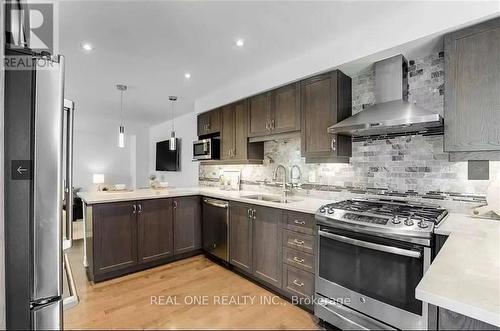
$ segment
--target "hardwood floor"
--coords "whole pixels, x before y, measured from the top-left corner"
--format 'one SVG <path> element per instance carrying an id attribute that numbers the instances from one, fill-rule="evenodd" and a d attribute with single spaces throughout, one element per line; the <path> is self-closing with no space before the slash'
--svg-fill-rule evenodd
<path id="1" fill-rule="evenodd" d="M 318 329 L 317 319 L 312 315 L 240 276 L 214 263 L 202 255 L 97 284 L 92 284 L 87 281 L 82 261 L 82 243 L 78 242 L 70 251 L 69 255 L 81 302 L 72 309 L 64 312 L 64 321 L 65 329 L 153 329 L 157 328 L 166 329 Z M 225 299 L 240 300 L 227 305 L 222 304 Z M 193 304 L 188 303 L 195 298 L 206 301 Z M 273 305 L 261 301 L 266 300 L 275 300 Z"/>

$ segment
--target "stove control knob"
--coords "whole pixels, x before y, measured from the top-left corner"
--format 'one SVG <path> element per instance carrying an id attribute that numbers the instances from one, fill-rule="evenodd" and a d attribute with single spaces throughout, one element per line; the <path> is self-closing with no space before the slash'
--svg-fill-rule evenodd
<path id="1" fill-rule="evenodd" d="M 328 214 L 334 214 L 334 209 L 332 206 L 328 208 Z"/>
<path id="2" fill-rule="evenodd" d="M 424 229 L 429 227 L 428 223 L 423 221 L 424 220 L 422 220 L 418 222 L 418 227 Z"/>
<path id="3" fill-rule="evenodd" d="M 395 224 L 400 224 L 401 222 L 400 218 L 398 218 L 400 217 L 396 215 L 392 220 L 392 223 Z"/>
<path id="4" fill-rule="evenodd" d="M 319 210 L 320 213 L 325 213 L 326 211 L 326 207 L 325 206 L 321 206 Z"/>
<path id="5" fill-rule="evenodd" d="M 404 224 L 407 226 L 412 226 L 414 225 L 414 221 L 410 218 L 408 218 L 408 219 L 404 221 Z"/>

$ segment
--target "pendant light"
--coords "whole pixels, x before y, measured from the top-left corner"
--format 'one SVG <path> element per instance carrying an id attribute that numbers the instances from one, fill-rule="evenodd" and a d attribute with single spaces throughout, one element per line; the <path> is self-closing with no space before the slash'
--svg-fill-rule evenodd
<path id="1" fill-rule="evenodd" d="M 176 144 L 177 144 L 175 133 L 174 118 L 174 103 L 177 99 L 177 97 L 175 96 L 169 96 L 169 100 L 171 101 L 171 112 L 172 116 L 171 123 L 171 135 L 169 141 L 169 148 L 171 151 L 175 151 L 177 148 Z"/>
<path id="2" fill-rule="evenodd" d="M 125 147 L 125 135 L 123 121 L 123 92 L 127 90 L 127 86 L 125 85 L 119 84 L 115 86 L 120 92 L 121 93 L 120 100 L 120 123 L 118 135 L 118 147 L 123 148 Z"/>

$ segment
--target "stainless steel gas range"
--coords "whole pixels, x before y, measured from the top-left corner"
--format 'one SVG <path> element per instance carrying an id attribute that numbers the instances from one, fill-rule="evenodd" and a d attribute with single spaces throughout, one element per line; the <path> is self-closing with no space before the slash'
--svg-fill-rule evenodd
<path id="1" fill-rule="evenodd" d="M 447 216 L 447 211 L 438 207 L 391 200 L 347 200 L 322 206 L 316 213 L 316 220 L 318 227 L 317 257 L 315 283 L 316 292 L 315 315 L 333 325 L 342 329 L 423 329 L 434 328 L 436 308 L 415 299 L 415 289 L 430 264 L 433 252 L 433 235 L 434 227 Z"/>

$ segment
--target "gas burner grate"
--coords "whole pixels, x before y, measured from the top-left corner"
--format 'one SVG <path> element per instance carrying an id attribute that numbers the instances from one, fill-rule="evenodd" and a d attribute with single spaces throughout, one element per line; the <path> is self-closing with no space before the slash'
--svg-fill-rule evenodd
<path id="1" fill-rule="evenodd" d="M 366 213 L 387 216 L 397 216 L 403 218 L 411 218 L 423 220 L 438 224 L 444 217 L 448 213 L 445 209 L 423 205 L 415 204 L 405 201 L 383 200 L 346 200 L 330 204 L 329 207 L 353 212 Z"/>

